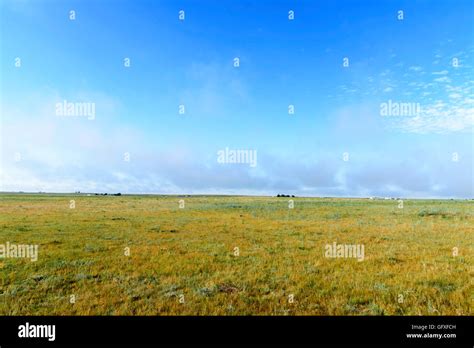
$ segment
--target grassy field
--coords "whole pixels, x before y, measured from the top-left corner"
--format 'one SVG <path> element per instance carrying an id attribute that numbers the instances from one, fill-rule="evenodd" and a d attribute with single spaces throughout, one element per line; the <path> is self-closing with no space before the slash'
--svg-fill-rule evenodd
<path id="1" fill-rule="evenodd" d="M 289 198 L 214 196 L 109 196 L 1 194 L 0 199 L 0 243 L 39 244 L 39 254 L 36 262 L 23 258 L 0 258 L 0 315 L 473 315 L 473 290 L 474 202 L 465 200 L 405 200 L 401 209 L 398 201 L 386 200 L 319 198 L 294 198 L 294 209 L 289 208 Z M 325 245 L 335 243 L 364 245 L 364 259 L 325 257 Z M 184 207 L 178 205 L 182 198 Z"/>

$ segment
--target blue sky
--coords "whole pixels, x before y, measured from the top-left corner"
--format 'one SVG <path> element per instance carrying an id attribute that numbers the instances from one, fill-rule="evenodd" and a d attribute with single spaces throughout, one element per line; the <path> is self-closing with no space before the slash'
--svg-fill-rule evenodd
<path id="1" fill-rule="evenodd" d="M 3 0 L 1 4 L 1 191 L 20 191 L 158 193 L 273 194 L 282 193 L 310 196 L 375 196 L 464 198 L 473 197 L 474 53 L 474 6 L 471 1 L 336 1 L 111 1 Z M 217 152 L 225 148 L 257 151 L 258 164 L 254 168 L 245 163 L 217 163 Z M 93 120 L 79 115 L 66 117 L 55 114 L 55 105 L 65 100 L 72 103 L 91 102 L 96 106 Z M 421 112 L 408 115 L 381 115 L 381 104 L 388 103 L 419 105 Z M 185 21 L 178 20 L 179 10 L 185 10 Z M 295 114 L 288 114 L 288 105 L 294 105 Z M 130 67 L 124 67 L 124 58 L 130 58 Z M 185 105 L 185 114 L 179 114 L 179 105 Z M 70 20 L 70 10 L 75 10 L 75 20 Z M 289 20 L 288 11 L 294 11 L 294 20 Z M 343 66 L 343 58 L 349 58 L 349 66 Z M 233 66 L 237 56 L 241 66 Z M 397 18 L 402 10 L 403 20 Z"/>

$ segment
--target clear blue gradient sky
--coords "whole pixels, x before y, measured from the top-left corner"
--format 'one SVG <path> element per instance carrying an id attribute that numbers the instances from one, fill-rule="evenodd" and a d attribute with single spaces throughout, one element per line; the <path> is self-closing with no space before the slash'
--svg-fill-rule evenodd
<path id="1" fill-rule="evenodd" d="M 4 0 L 0 2 L 1 30 L 1 187 L 2 191 L 107 192 L 137 193 L 290 194 L 313 196 L 371 196 L 473 198 L 474 56 L 474 3 L 470 1 L 256 1 L 139 1 L 126 0 L 112 1 Z M 257 150 L 258 165 L 217 163 L 217 151 L 227 148 Z M 55 105 L 63 101 L 95 103 L 95 118 L 57 116 Z M 381 115 L 381 104 L 392 103 L 414 103 L 422 107 L 418 115 Z M 179 10 L 185 10 L 185 21 L 178 20 Z M 185 115 L 179 115 L 179 104 L 185 105 Z M 296 107 L 293 116 L 288 113 L 288 105 Z M 234 67 L 234 57 L 240 58 L 240 67 Z M 130 67 L 124 67 L 124 58 L 130 58 Z M 349 67 L 343 66 L 343 58 L 349 58 Z M 75 10 L 75 20 L 70 20 L 70 10 Z M 288 18 L 289 11 L 294 10 L 294 21 Z M 402 9 L 403 20 L 397 18 Z"/>

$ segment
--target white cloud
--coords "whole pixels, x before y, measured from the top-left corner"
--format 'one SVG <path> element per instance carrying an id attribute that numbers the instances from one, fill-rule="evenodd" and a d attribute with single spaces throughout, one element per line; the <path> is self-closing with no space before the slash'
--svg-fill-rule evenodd
<path id="1" fill-rule="evenodd" d="M 452 81 L 451 80 L 449 77 L 445 76 L 437 78 L 434 79 L 435 82 L 444 82 L 448 83 Z"/>
<path id="2" fill-rule="evenodd" d="M 423 70 L 423 68 L 419 66 L 411 66 L 410 65 L 409 70 L 413 71 L 418 72 Z"/>
<path id="3" fill-rule="evenodd" d="M 445 75 L 449 73 L 447 70 L 443 70 L 441 71 L 434 72 L 431 74 L 436 75 Z"/>
<path id="4" fill-rule="evenodd" d="M 345 164 L 341 159 L 341 150 L 332 147 L 321 155 L 307 154 L 301 149 L 290 158 L 277 154 L 272 156 L 259 150 L 258 170 L 243 166 L 219 166 L 214 157 L 188 146 L 177 147 L 173 144 L 166 148 L 154 147 L 141 132 L 113 121 L 119 113 L 119 108 L 112 98 L 105 96 L 95 98 L 97 105 L 109 105 L 109 112 L 91 121 L 84 119 L 60 119 L 51 113 L 50 107 L 59 97 L 55 91 L 13 107 L 5 101 L 1 109 L 6 116 L 2 131 L 2 143 L 1 190 L 12 191 L 94 192 L 151 193 L 170 193 L 263 194 L 290 193 L 298 195 L 313 195 L 358 196 L 362 195 L 429 196 L 464 196 L 470 194 L 467 162 L 461 163 L 463 170 L 454 173 L 448 160 L 441 165 L 449 175 L 437 175 L 440 164 L 434 160 L 427 161 L 423 170 L 419 169 L 420 161 L 413 160 L 407 164 L 396 158 L 399 150 L 384 149 L 383 153 L 357 153 L 357 149 L 351 150 L 351 162 Z M 403 120 L 402 129 L 418 133 L 443 131 L 465 131 L 468 124 L 473 125 L 473 101 L 468 88 L 451 87 L 452 92 L 463 95 L 454 102 L 441 99 L 433 101 L 419 117 Z M 369 105 L 349 105 L 338 110 L 329 138 L 343 139 L 343 145 L 350 144 L 351 139 L 372 139 L 377 136 L 383 139 L 381 120 Z M 123 151 L 130 151 L 132 155 L 129 163 L 123 161 Z M 22 152 L 23 158 L 19 163 L 14 161 L 14 151 Z M 390 158 L 390 163 L 383 161 L 379 158 Z"/>

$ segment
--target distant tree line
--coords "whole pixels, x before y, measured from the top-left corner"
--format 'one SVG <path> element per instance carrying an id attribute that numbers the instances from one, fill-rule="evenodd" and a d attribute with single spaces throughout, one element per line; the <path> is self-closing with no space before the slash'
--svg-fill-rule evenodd
<path id="1" fill-rule="evenodd" d="M 96 193 L 93 195 L 102 195 L 107 196 L 108 194 L 109 193 L 102 193 L 104 194 Z M 121 196 L 121 193 L 117 193 L 115 194 L 110 194 L 112 196 Z"/>

